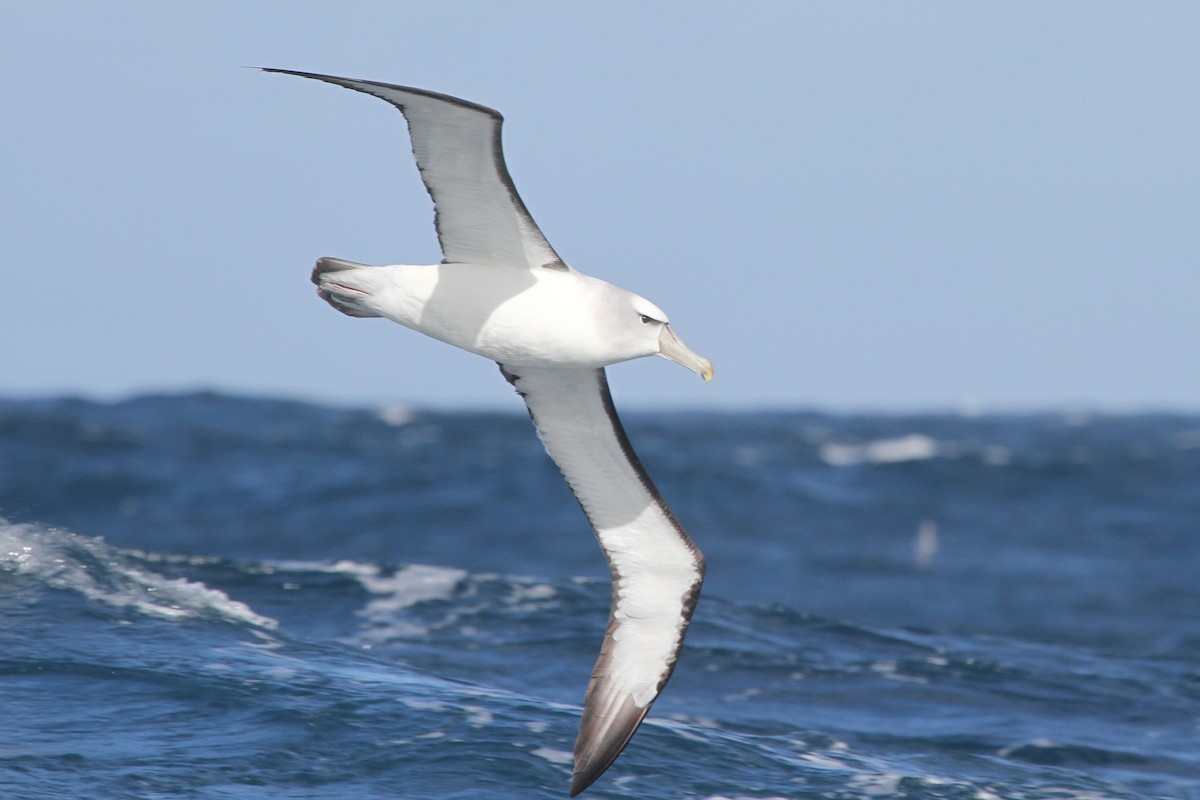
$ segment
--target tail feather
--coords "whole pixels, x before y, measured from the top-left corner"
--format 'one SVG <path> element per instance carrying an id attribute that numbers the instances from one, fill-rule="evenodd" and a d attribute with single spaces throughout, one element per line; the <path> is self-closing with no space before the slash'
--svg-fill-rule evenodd
<path id="1" fill-rule="evenodd" d="M 363 306 L 361 300 L 368 295 L 364 292 L 338 282 L 339 273 L 361 269 L 369 269 L 371 266 L 331 257 L 325 257 L 317 260 L 311 275 L 312 282 L 318 286 L 317 292 L 319 296 L 337 310 L 350 316 L 367 318 L 381 316 L 377 313 Z"/>

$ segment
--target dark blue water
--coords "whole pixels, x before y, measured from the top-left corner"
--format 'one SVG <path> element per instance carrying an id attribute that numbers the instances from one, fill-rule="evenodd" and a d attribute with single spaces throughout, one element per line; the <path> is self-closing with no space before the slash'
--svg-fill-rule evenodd
<path id="1" fill-rule="evenodd" d="M 0 401 L 0 671 L 0 798 L 565 798 L 580 702 L 603 634 L 610 594 L 606 568 L 585 522 L 514 398 L 513 414 L 458 414 L 346 409 L 204 394 L 97 404 L 76 400 Z M 585 798 L 1080 798 L 1200 798 L 1200 416 L 896 416 L 658 413 L 626 415 L 631 438 L 677 515 L 709 558 L 709 577 L 676 675 L 624 755 Z"/>

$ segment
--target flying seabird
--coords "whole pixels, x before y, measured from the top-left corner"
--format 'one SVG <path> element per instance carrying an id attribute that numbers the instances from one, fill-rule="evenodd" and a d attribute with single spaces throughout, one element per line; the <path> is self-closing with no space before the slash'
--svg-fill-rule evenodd
<path id="1" fill-rule="evenodd" d="M 607 769 L 624 748 L 671 675 L 696 603 L 705 570 L 704 558 L 674 516 L 637 457 L 615 411 L 604 367 L 639 357 L 661 355 L 711 380 L 712 364 L 684 345 L 659 307 L 630 292 L 575 270 L 554 251 L 526 209 L 507 170 L 501 146 L 502 115 L 491 108 L 423 89 L 279 69 L 268 70 L 327 82 L 374 96 L 396 106 L 405 116 L 419 173 L 435 205 L 435 225 L 443 255 L 441 264 L 370 266 L 332 258 L 319 259 L 311 276 L 320 297 L 342 313 L 360 317 L 382 317 L 499 363 L 501 372 L 523 398 L 544 446 L 561 471 L 594 530 L 611 569 L 613 588 L 608 630 L 586 693 L 569 795 L 581 793 Z"/>

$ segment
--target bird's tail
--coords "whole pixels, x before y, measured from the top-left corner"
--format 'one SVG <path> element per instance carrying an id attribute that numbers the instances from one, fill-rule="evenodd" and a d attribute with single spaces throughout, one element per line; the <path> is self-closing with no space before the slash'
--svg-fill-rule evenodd
<path id="1" fill-rule="evenodd" d="M 367 292 L 355 287 L 354 272 L 371 268 L 371 266 L 335 258 L 325 257 L 317 260 L 310 278 L 317 287 L 318 295 L 336 309 L 345 314 L 356 317 L 376 317 L 380 316 L 377 312 L 366 307 L 362 302 L 370 296 Z"/>

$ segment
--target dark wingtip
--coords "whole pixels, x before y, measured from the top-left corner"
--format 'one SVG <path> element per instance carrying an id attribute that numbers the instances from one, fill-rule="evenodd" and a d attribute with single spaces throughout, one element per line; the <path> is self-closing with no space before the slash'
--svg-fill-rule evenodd
<path id="1" fill-rule="evenodd" d="M 612 747 L 591 760 L 583 761 L 577 760 L 570 787 L 569 796 L 574 797 L 583 792 L 599 779 L 615 761 L 628 743 L 634 730 L 630 730 L 616 746 Z"/>
<path id="2" fill-rule="evenodd" d="M 317 73 L 313 73 L 302 71 L 278 68 L 262 67 L 251 67 L 251 69 L 257 69 L 269 73 L 282 74 L 315 79 L 330 82 L 336 82 L 343 79 Z"/>
<path id="3" fill-rule="evenodd" d="M 368 266 L 359 263 L 331 257 L 322 257 L 317 260 L 312 271 L 310 278 L 313 283 L 317 285 L 321 285 L 321 276 L 330 273 L 346 270 L 350 270 Z"/>
<path id="4" fill-rule="evenodd" d="M 568 796 L 574 798 L 591 786 L 608 767 L 604 768 L 594 768 L 581 772 L 577 772 L 572 776 L 572 780 Z"/>
<path id="5" fill-rule="evenodd" d="M 579 795 L 593 784 L 607 768 L 607 765 L 603 768 L 591 768 L 583 772 L 578 772 L 573 775 L 569 793 L 569 797 L 573 798 Z"/>
<path id="6" fill-rule="evenodd" d="M 590 704 L 585 704 L 585 711 L 575 749 L 575 767 L 571 783 L 570 796 L 574 797 L 585 790 L 601 776 L 615 761 L 628 744 L 649 710 L 649 705 L 638 708 L 627 695 L 615 708 L 610 706 L 602 711 Z"/>

